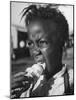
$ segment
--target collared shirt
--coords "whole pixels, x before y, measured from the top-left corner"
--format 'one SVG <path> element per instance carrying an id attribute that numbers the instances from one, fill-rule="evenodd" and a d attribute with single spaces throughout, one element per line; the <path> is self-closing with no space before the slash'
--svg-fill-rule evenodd
<path id="1" fill-rule="evenodd" d="M 57 73 L 51 78 L 47 81 L 48 80 L 46 80 L 44 75 L 41 75 L 37 81 L 34 85 L 32 84 L 31 83 L 30 87 L 26 92 L 22 93 L 21 97 L 31 97 L 46 96 L 50 96 L 59 95 L 72 94 L 71 92 L 73 92 L 73 70 L 72 69 L 68 70 L 67 69 L 66 65 L 62 67 L 62 70 Z"/>

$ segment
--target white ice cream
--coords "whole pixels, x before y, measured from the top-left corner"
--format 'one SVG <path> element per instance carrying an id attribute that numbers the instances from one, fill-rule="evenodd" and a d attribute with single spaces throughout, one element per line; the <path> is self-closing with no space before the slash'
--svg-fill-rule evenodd
<path id="1" fill-rule="evenodd" d="M 31 67 L 26 69 L 25 74 L 25 76 L 34 77 L 32 76 L 40 77 L 45 69 L 46 65 L 45 63 L 41 64 L 42 63 L 39 63 L 35 64 Z"/>

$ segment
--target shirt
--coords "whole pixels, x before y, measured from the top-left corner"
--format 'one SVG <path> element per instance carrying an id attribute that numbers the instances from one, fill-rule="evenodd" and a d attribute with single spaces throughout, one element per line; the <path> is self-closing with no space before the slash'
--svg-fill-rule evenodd
<path id="1" fill-rule="evenodd" d="M 51 78 L 47 81 L 45 78 L 45 75 L 41 75 L 35 84 L 31 83 L 33 84 L 31 84 L 29 89 L 23 93 L 22 93 L 20 97 L 40 97 L 44 96 L 42 97 L 49 96 L 64 95 L 69 94 L 73 94 L 74 93 L 73 82 L 73 69 L 67 69 L 66 65 L 62 67 L 62 69 Z"/>

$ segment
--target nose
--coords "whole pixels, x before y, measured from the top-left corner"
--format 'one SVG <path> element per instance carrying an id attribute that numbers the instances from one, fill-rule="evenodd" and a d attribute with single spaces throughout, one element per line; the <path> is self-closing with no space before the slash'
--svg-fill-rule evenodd
<path id="1" fill-rule="evenodd" d="M 33 54 L 36 55 L 37 55 L 41 54 L 41 51 L 39 47 L 35 44 L 33 51 Z"/>

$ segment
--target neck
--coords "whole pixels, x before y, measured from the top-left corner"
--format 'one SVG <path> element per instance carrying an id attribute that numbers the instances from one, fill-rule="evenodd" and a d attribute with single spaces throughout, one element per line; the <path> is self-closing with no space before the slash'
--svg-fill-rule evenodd
<path id="1" fill-rule="evenodd" d="M 58 64 L 60 65 L 55 66 L 56 68 L 54 71 L 50 72 L 48 72 L 47 68 L 46 68 L 44 73 L 46 77 L 47 80 L 51 78 L 62 69 L 62 63 Z"/>

